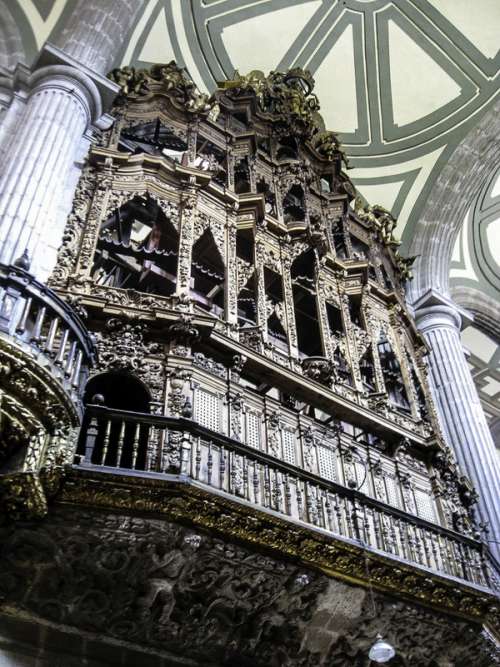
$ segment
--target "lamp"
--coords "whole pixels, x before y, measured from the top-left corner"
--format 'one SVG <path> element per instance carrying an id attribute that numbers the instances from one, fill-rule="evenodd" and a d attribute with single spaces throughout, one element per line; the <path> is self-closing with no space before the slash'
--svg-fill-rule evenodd
<path id="1" fill-rule="evenodd" d="M 383 639 L 382 635 L 378 632 L 375 643 L 371 647 L 369 651 L 368 656 L 371 660 L 377 663 L 385 663 L 392 659 L 395 656 L 396 652 L 393 646 Z M 369 591 L 373 613 L 373 619 L 377 618 L 377 613 L 369 567 L 369 558 L 367 553 L 365 551 L 365 563 L 366 573 L 368 581 Z"/>
<path id="2" fill-rule="evenodd" d="M 368 655 L 370 659 L 378 663 L 385 663 L 395 656 L 395 649 L 387 642 L 383 638 L 379 633 L 376 640 L 376 641 L 371 647 Z"/>

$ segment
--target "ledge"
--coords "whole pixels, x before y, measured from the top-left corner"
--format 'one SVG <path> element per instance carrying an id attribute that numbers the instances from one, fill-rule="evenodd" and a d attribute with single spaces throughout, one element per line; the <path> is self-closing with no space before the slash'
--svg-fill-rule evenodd
<path id="1" fill-rule="evenodd" d="M 368 548 L 361 542 L 331 537 L 319 528 L 305 527 L 297 522 L 284 520 L 271 511 L 265 511 L 231 500 L 219 493 L 209 492 L 184 476 L 164 475 L 162 479 L 135 475 L 105 472 L 74 467 L 68 472 L 57 498 L 57 503 L 130 511 L 136 513 L 159 514 L 170 520 L 209 530 L 222 537 L 234 539 L 317 569 L 331 577 L 364 586 L 372 585 L 377 589 L 461 618 L 484 623 L 500 631 L 500 618 L 498 614 L 498 596 L 491 590 L 450 576 L 439 574 L 421 566 L 413 566 L 399 559 Z"/>

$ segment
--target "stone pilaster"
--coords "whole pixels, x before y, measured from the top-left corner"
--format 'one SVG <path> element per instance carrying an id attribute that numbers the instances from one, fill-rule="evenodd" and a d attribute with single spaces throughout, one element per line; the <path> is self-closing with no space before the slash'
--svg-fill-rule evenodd
<path id="1" fill-rule="evenodd" d="M 113 120 L 103 112 L 103 106 L 108 106 L 118 90 L 117 86 L 105 78 L 94 73 L 56 48 L 46 44 L 32 72 L 23 83 L 28 94 L 17 124 L 18 138 L 11 141 L 4 155 L 0 183 L 0 261 L 9 265 L 27 249 L 31 262 L 31 272 L 44 281 L 55 264 L 57 250 L 61 239 L 65 219 L 60 204 L 67 198 L 66 185 L 74 181 L 74 162 L 82 157 L 88 146 L 88 141 L 94 128 L 106 129 Z"/>
<path id="2" fill-rule="evenodd" d="M 499 502 L 500 496 L 500 467 L 491 435 L 463 350 L 460 338 L 460 330 L 467 313 L 457 308 L 452 302 L 431 290 L 414 304 L 417 324 L 423 333 L 430 350 L 428 359 L 431 385 L 445 437 L 454 451 L 461 469 L 470 477 L 480 497 L 477 508 L 480 519 L 490 525 L 490 549 L 498 559 L 500 555 L 499 545 L 494 542 L 500 540 Z"/>

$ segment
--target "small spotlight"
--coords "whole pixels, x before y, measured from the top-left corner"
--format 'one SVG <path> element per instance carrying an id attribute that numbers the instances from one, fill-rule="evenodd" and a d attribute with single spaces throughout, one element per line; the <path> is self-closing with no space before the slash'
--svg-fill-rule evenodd
<path id="1" fill-rule="evenodd" d="M 395 649 L 378 634 L 376 641 L 371 648 L 368 655 L 370 659 L 378 663 L 385 663 L 395 656 Z"/>

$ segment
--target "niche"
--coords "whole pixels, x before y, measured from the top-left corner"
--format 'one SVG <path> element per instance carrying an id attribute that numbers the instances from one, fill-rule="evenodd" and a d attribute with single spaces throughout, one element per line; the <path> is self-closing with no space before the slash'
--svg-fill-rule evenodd
<path id="1" fill-rule="evenodd" d="M 363 324 L 361 304 L 361 295 L 349 295 L 348 300 L 348 305 L 350 316 L 351 322 L 360 328 L 364 328 Z"/>
<path id="2" fill-rule="evenodd" d="M 92 413 L 90 408 L 86 407 L 77 454 L 84 455 L 88 431 L 92 418 L 97 427 L 97 433 L 92 453 L 91 464 L 109 466 L 117 468 L 144 470 L 147 466 L 146 456 L 149 431 L 149 425 L 129 416 L 115 413 L 114 418 L 108 413 Z M 113 411 L 125 411 L 129 413 L 149 413 L 151 396 L 147 388 L 138 378 L 129 373 L 109 372 L 95 376 L 88 381 L 84 395 L 85 406 L 96 404 Z"/>

